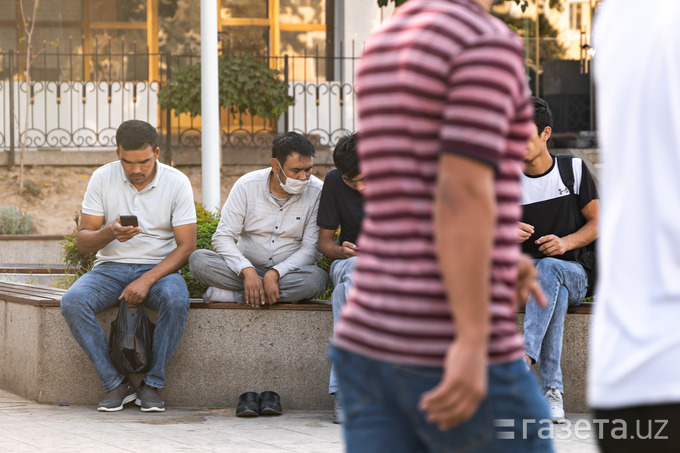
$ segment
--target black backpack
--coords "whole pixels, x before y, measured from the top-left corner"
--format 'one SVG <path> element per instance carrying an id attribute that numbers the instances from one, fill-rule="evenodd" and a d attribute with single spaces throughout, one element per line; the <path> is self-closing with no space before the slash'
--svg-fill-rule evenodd
<path id="1" fill-rule="evenodd" d="M 574 156 L 567 154 L 556 155 L 559 173 L 562 181 L 568 189 L 572 200 L 572 206 L 578 213 L 577 218 L 581 218 L 579 228 L 584 225 L 585 221 L 579 209 L 574 188 L 575 179 L 574 178 L 572 162 Z M 593 296 L 597 282 L 597 254 L 596 250 L 597 246 L 597 239 L 590 244 L 582 248 L 578 256 L 577 261 L 585 268 L 588 278 L 588 288 L 586 296 Z"/>

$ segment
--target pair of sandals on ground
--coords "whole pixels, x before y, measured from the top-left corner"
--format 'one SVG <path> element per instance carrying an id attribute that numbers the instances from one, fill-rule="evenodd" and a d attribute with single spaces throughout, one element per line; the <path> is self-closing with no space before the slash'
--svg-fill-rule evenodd
<path id="1" fill-rule="evenodd" d="M 275 392 L 271 391 L 265 391 L 259 394 L 256 392 L 246 392 L 240 395 L 238 404 L 235 415 L 238 417 L 255 417 L 259 415 L 282 415 L 282 409 L 279 395 Z"/>

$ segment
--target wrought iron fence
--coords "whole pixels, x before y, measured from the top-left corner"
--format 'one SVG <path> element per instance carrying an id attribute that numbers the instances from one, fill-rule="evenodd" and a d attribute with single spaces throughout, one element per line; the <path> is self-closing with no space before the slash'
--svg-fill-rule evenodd
<path id="1" fill-rule="evenodd" d="M 25 81 L 26 54 L 8 52 L 0 53 L 0 151 L 10 151 L 12 160 L 20 139 L 19 134 L 24 131 L 28 149 L 92 150 L 112 148 L 115 144 L 115 130 L 122 121 L 133 118 L 145 120 L 156 126 L 163 137 L 162 143 L 170 154 L 173 147 L 200 148 L 200 119 L 164 110 L 158 105 L 158 92 L 178 67 L 199 63 L 200 55 L 180 55 L 154 54 L 123 43 L 94 46 L 94 53 L 85 54 L 70 42 L 66 46 L 43 44 L 42 49 L 34 49 L 30 84 Z M 291 130 L 316 138 L 323 144 L 334 145 L 341 136 L 356 130 L 354 79 L 356 59 L 352 46 L 351 55 L 326 56 L 314 54 L 257 57 L 269 66 L 278 70 L 288 85 L 295 104 L 276 122 L 242 115 L 233 116 L 222 110 L 222 144 L 228 146 L 269 145 L 271 134 Z M 28 112 L 28 123 L 23 123 Z"/>

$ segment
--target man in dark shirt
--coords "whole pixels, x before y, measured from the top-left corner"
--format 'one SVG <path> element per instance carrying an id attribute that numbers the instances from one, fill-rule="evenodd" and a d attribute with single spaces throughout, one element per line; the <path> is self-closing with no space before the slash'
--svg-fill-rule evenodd
<path id="1" fill-rule="evenodd" d="M 532 98 L 534 106 L 534 120 L 536 127 L 529 142 L 526 156 L 524 173 L 521 177 L 522 192 L 521 203 L 523 210 L 522 220 L 519 225 L 522 251 L 534 258 L 538 274 L 538 279 L 549 304 L 546 308 L 539 308 L 531 296 L 526 307 L 524 330 L 526 349 L 525 357 L 529 365 L 537 360 L 544 393 L 554 422 L 564 422 L 564 413 L 562 399 L 563 385 L 560 365 L 565 314 L 569 305 L 577 305 L 582 302 L 588 289 L 589 273 L 584 257 L 585 247 L 596 239 L 599 204 L 596 186 L 584 162 L 579 158 L 568 159 L 568 168 L 573 176 L 573 195 L 560 173 L 558 158 L 548 151 L 547 144 L 552 132 L 552 115 L 547 102 L 538 98 Z"/>
<path id="2" fill-rule="evenodd" d="M 317 245 L 319 251 L 329 258 L 334 260 L 330 268 L 330 276 L 334 289 L 331 297 L 334 325 L 339 321 L 341 309 L 345 306 L 352 280 L 352 273 L 358 248 L 356 244 L 364 214 L 362 193 L 365 188 L 357 155 L 357 133 L 339 139 L 333 154 L 333 158 L 336 168 L 330 171 L 325 178 L 320 200 L 317 221 L 319 228 L 319 235 Z M 328 393 L 335 395 L 339 387 L 332 366 Z M 335 423 L 341 423 L 342 415 L 339 400 L 335 397 Z M 339 243 L 335 241 L 335 231 L 340 227 Z"/>

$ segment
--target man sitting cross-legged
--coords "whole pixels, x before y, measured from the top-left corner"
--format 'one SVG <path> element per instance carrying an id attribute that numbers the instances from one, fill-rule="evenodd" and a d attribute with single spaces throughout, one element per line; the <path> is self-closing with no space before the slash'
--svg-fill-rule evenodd
<path id="1" fill-rule="evenodd" d="M 335 168 L 326 175 L 323 187 L 317 220 L 319 228 L 318 248 L 321 253 L 334 260 L 330 268 L 330 277 L 334 289 L 331 297 L 334 325 L 339 321 L 340 313 L 346 302 L 352 282 L 352 273 L 358 248 L 356 244 L 364 214 L 362 193 L 365 186 L 359 167 L 357 152 L 357 133 L 339 139 L 333 154 Z M 329 393 L 335 396 L 338 386 L 333 366 L 331 366 Z M 338 398 L 335 398 L 335 423 L 342 423 L 342 413 Z M 340 227 L 339 244 L 333 239 L 338 226 Z"/>
<path id="2" fill-rule="evenodd" d="M 565 316 L 569 305 L 579 305 L 587 294 L 593 263 L 588 259 L 589 251 L 585 248 L 596 239 L 599 210 L 599 203 L 595 184 L 584 162 L 579 158 L 566 159 L 565 171 L 571 181 L 566 180 L 560 169 L 560 162 L 565 156 L 554 156 L 548 151 L 547 144 L 552 132 L 552 114 L 546 102 L 538 98 L 532 98 L 534 106 L 534 120 L 536 127 L 530 140 L 525 158 L 525 170 L 521 178 L 523 215 L 519 227 L 522 250 L 534 258 L 538 274 L 538 279 L 548 302 L 547 308 L 539 308 L 531 296 L 526 307 L 524 330 L 527 363 L 537 361 L 544 392 L 554 423 L 565 420 L 562 400 L 563 384 L 560 364 Z"/>
<path id="3" fill-rule="evenodd" d="M 236 181 L 222 210 L 221 218 L 212 240 L 214 251 L 196 250 L 190 257 L 190 271 L 195 278 L 210 287 L 203 298 L 207 302 L 218 301 L 244 303 L 257 306 L 279 302 L 294 302 L 319 297 L 326 289 L 328 278 L 324 270 L 314 265 L 321 256 L 316 249 L 318 234 L 316 219 L 322 182 L 311 174 L 315 152 L 312 143 L 298 133 L 290 132 L 273 140 L 271 167 L 247 173 Z"/>

